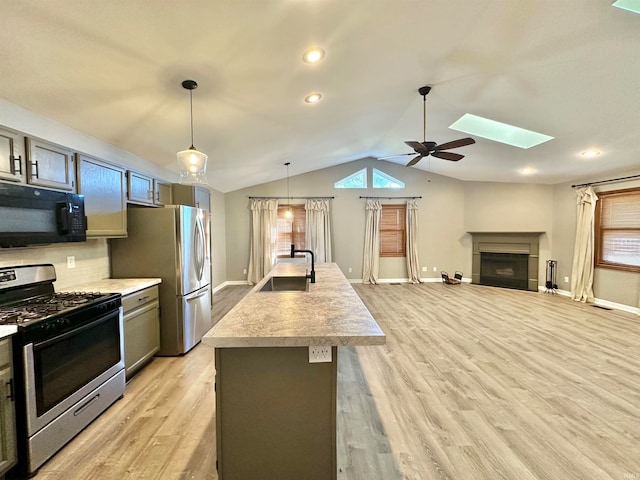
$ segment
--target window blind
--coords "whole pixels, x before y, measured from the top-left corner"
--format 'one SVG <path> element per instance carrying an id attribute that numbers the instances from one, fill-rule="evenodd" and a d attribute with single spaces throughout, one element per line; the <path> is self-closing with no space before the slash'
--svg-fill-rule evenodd
<path id="1" fill-rule="evenodd" d="M 388 204 L 386 205 L 382 205 L 380 228 L 380 257 L 402 257 L 406 256 L 406 205 Z"/>
<path id="2" fill-rule="evenodd" d="M 596 232 L 596 266 L 601 267 L 635 271 L 640 271 L 640 188 L 598 193 Z"/>

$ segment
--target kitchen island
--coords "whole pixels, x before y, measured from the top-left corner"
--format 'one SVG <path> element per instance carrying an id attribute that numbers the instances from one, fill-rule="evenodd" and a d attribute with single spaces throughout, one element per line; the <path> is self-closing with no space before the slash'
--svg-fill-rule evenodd
<path id="1" fill-rule="evenodd" d="M 384 334 L 336 264 L 320 264 L 316 266 L 316 283 L 308 283 L 305 291 L 266 291 L 274 277 L 299 277 L 305 275 L 306 264 L 280 263 L 204 336 L 202 343 L 215 348 L 216 382 L 216 423 L 218 474 L 220 480 L 240 480 L 260 478 L 286 480 L 328 480 L 337 479 L 336 445 L 337 346 L 378 345 L 386 343 Z M 323 354 L 329 352 L 331 358 L 326 362 Z"/>

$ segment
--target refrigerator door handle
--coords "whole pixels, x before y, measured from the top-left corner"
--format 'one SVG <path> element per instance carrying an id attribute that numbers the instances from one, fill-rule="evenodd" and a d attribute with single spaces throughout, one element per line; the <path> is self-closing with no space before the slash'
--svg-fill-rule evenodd
<path id="1" fill-rule="evenodd" d="M 202 279 L 203 272 L 205 264 L 205 254 L 204 233 L 204 229 L 201 218 L 198 216 L 195 223 L 194 234 L 194 258 L 198 280 Z"/>
<path id="2" fill-rule="evenodd" d="M 208 291 L 206 290 L 204 290 L 199 293 L 190 295 L 186 300 L 189 302 L 201 297 L 207 295 Z"/>

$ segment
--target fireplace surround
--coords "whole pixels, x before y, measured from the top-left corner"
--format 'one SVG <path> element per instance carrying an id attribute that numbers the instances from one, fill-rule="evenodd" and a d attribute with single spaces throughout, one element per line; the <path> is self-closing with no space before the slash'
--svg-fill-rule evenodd
<path id="1" fill-rule="evenodd" d="M 533 291 L 538 291 L 539 257 L 539 237 L 543 232 L 469 232 L 472 236 L 473 246 L 472 269 L 472 283 Z"/>

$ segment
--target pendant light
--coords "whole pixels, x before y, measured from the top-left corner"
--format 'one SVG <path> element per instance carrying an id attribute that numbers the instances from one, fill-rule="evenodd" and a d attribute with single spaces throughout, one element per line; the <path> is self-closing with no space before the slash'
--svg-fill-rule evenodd
<path id="1" fill-rule="evenodd" d="M 181 83 L 183 88 L 189 90 L 190 102 L 190 119 L 191 147 L 177 153 L 177 158 L 179 163 L 180 173 L 179 184 L 208 184 L 206 173 L 207 162 L 208 156 L 195 148 L 193 142 L 193 117 L 192 92 L 199 85 L 193 80 L 186 80 Z"/>

